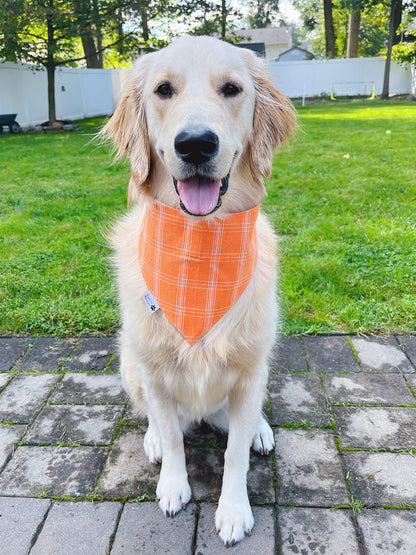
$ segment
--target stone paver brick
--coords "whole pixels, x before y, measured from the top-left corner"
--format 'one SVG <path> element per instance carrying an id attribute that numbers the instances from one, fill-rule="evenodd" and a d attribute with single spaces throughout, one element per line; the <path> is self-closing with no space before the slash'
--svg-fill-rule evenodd
<path id="1" fill-rule="evenodd" d="M 50 400 L 51 403 L 66 404 L 91 404 L 95 403 L 104 404 L 118 404 L 127 402 L 127 396 L 124 392 L 122 386 L 120 374 L 95 374 L 67 373 L 57 387 Z"/>
<path id="2" fill-rule="evenodd" d="M 278 503 L 285 505 L 295 505 L 332 507 L 341 504 L 348 503 L 349 499 L 343 474 L 340 456 L 335 446 L 334 437 L 332 431 L 312 429 L 279 429 L 275 431 L 276 444 L 275 448 L 278 486 Z"/>
<path id="3" fill-rule="evenodd" d="M 351 404 L 364 404 L 385 405 L 412 404 L 416 405 L 416 399 L 409 388 L 406 384 L 402 375 L 390 374 L 366 374 L 343 375 L 324 375 L 324 381 L 328 397 L 331 403 L 336 404 L 350 403 Z M 407 376 L 407 379 L 413 378 L 413 376 Z"/>
<path id="4" fill-rule="evenodd" d="M 335 407 L 333 411 L 340 443 L 342 448 L 377 448 L 400 449 L 416 449 L 416 408 L 392 407 Z"/>
<path id="5" fill-rule="evenodd" d="M 278 511 L 278 528 L 279 546 L 276 552 L 282 555 L 304 554 L 353 555 L 361 555 L 350 511 L 315 508 L 280 507 Z"/>
<path id="6" fill-rule="evenodd" d="M 89 372 L 91 371 L 98 372 L 105 371 L 113 355 L 116 351 L 117 345 L 115 338 L 101 337 L 82 338 L 77 345 L 62 369 L 66 372 Z"/>
<path id="7" fill-rule="evenodd" d="M 107 448 L 91 447 L 80 447 L 76 448 L 40 446 L 36 447 L 21 446 L 17 449 L 15 454 L 0 475 L 0 495 L 12 496 L 35 497 L 45 491 L 51 496 L 59 496 L 84 497 L 92 491 L 99 473 L 103 465 L 107 452 Z"/>
<path id="8" fill-rule="evenodd" d="M 191 447 L 206 447 L 212 446 L 219 447 L 225 450 L 227 444 L 228 434 L 212 428 L 206 423 L 202 422 L 201 424 L 187 431 L 186 435 L 184 437 L 185 445 Z"/>
<path id="9" fill-rule="evenodd" d="M 395 337 L 399 343 L 404 350 L 415 368 L 416 368 L 416 336 L 414 335 L 410 336 L 406 336 L 401 335 Z"/>
<path id="10" fill-rule="evenodd" d="M 57 502 L 53 504 L 48 514 L 40 535 L 31 551 L 31 555 L 61 555 L 65 552 L 72 555 L 84 555 L 88 553 L 96 555 L 105 555 L 109 552 L 111 536 L 115 532 L 117 520 L 122 508 L 120 503 Z"/>
<path id="11" fill-rule="evenodd" d="M 342 456 L 351 484 L 351 492 L 356 500 L 378 507 L 385 505 L 398 505 L 416 502 L 416 458 L 410 454 L 398 453 L 392 453 L 344 452 Z"/>
<path id="12" fill-rule="evenodd" d="M 74 442 L 90 445 L 101 445 L 110 444 L 122 415 L 123 407 L 106 405 L 77 405 L 73 406 L 61 405 L 51 405 L 45 407 L 41 412 L 32 427 L 27 437 L 27 443 L 32 444 L 54 444 L 61 442 L 68 444 Z"/>
<path id="13" fill-rule="evenodd" d="M 26 423 L 34 419 L 38 410 L 51 391 L 53 387 L 62 377 L 56 374 L 41 374 L 39 375 L 18 375 L 12 381 L 3 391 L 0 395 L 0 420 L 7 421 L 15 421 L 21 423 Z"/>
<path id="14" fill-rule="evenodd" d="M 56 372 L 60 370 L 64 362 L 74 348 L 76 340 L 70 340 L 40 337 L 36 342 L 34 346 L 29 349 L 19 364 L 19 370 L 24 371 L 29 371 L 34 370 L 44 372 Z"/>
<path id="15" fill-rule="evenodd" d="M 310 337 L 308 336 L 303 338 L 304 345 L 306 350 L 310 367 L 313 372 L 320 373 L 343 372 L 359 372 L 360 368 L 346 336 L 324 336 Z"/>
<path id="16" fill-rule="evenodd" d="M 414 369 L 393 335 L 386 338 L 372 336 L 374 337 L 366 336 L 368 337 L 350 337 L 355 351 L 360 361 L 361 366 L 364 371 L 373 372 L 414 372 Z"/>
<path id="17" fill-rule="evenodd" d="M 11 380 L 12 377 L 13 376 L 8 373 L 4 373 L 0 374 L 0 391 L 2 390 L 9 380 Z"/>
<path id="18" fill-rule="evenodd" d="M 13 338 L 1 337 L 0 340 L 0 371 L 3 372 L 11 370 L 19 358 L 21 358 L 30 345 L 36 343 L 36 338 L 30 337 Z"/>
<path id="19" fill-rule="evenodd" d="M 218 500 L 221 492 L 224 458 L 224 451 L 219 449 L 186 448 L 186 457 L 188 476 L 189 481 L 192 491 L 192 500 L 197 501 L 213 501 Z M 252 503 L 262 504 L 275 503 L 275 489 L 273 479 L 272 458 L 269 456 L 264 457 L 252 452 L 250 455 L 250 468 L 247 477 L 247 486 L 249 498 Z"/>
<path id="20" fill-rule="evenodd" d="M 157 483 L 160 467 L 160 465 L 150 463 L 143 449 L 144 432 L 142 429 L 134 427 L 127 427 L 121 429 L 116 439 L 113 444 L 99 481 L 97 489 L 109 498 L 122 496 L 125 497 L 137 497 L 144 494 L 144 493 L 154 495 Z"/>
<path id="21" fill-rule="evenodd" d="M 172 554 L 191 555 L 196 517 L 196 507 L 189 503 L 186 510 L 179 513 L 173 518 L 166 518 L 156 503 L 127 503 L 123 510 L 111 553 L 112 555 L 153 554 Z"/>
<path id="22" fill-rule="evenodd" d="M 18 498 L 8 497 L 0 497 L 0 553 L 14 555 L 26 555 L 29 551 L 38 528 L 42 521 L 50 505 L 50 501 L 45 499 Z"/>
<path id="23" fill-rule="evenodd" d="M 376 509 L 374 510 L 363 510 L 358 516 L 358 522 L 361 529 L 367 554 L 370 555 L 384 555 L 388 554 L 401 555 L 410 555 L 415 552 L 416 544 L 416 511 Z"/>
<path id="24" fill-rule="evenodd" d="M 237 553 L 241 555 L 259 554 L 266 555 L 275 555 L 277 552 L 275 546 L 275 521 L 272 507 L 252 507 L 255 522 L 251 537 L 247 537 L 232 548 L 232 553 Z M 217 534 L 215 528 L 215 512 L 218 505 L 207 504 L 203 503 L 201 506 L 197 531 L 196 548 L 195 553 L 199 555 L 216 555 L 223 552 L 224 546 Z"/>
<path id="25" fill-rule="evenodd" d="M 323 387 L 319 376 L 315 375 L 284 375 L 270 374 L 270 394 L 272 413 L 272 425 L 281 425 L 287 423 L 300 424 L 305 421 L 308 425 L 317 426 L 323 426 L 330 425 L 331 421 L 326 406 L 326 400 Z"/>
<path id="26" fill-rule="evenodd" d="M 272 359 L 270 365 L 270 369 L 277 372 L 308 372 L 308 368 L 302 344 L 302 339 L 299 337 L 294 337 L 278 336 L 275 346 L 274 346 Z"/>
<path id="27" fill-rule="evenodd" d="M 8 457 L 12 454 L 13 448 L 15 443 L 20 440 L 25 432 L 26 426 L 22 425 L 0 425 L 0 470 L 7 460 Z"/>

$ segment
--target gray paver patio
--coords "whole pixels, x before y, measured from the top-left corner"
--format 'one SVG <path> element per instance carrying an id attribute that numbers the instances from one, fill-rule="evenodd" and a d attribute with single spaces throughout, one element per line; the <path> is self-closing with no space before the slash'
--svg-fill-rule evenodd
<path id="1" fill-rule="evenodd" d="M 32 344 L 36 342 L 35 338 L 26 337 L 18 338 L 11 338 L 5 337 L 0 339 L 0 372 L 8 371 L 12 369 L 17 363 L 29 347 Z"/>
<path id="2" fill-rule="evenodd" d="M 313 508 L 282 507 L 278 511 L 279 545 L 279 552 L 283 555 L 296 553 L 303 554 L 315 553 L 343 555 L 359 555 L 360 551 L 350 511 Z"/>
<path id="3" fill-rule="evenodd" d="M 50 400 L 51 403 L 64 404 L 90 404 L 94 403 L 101 404 L 118 404 L 127 402 L 127 397 L 123 390 L 119 375 L 115 374 L 89 374 L 67 373 L 57 387 Z"/>
<path id="4" fill-rule="evenodd" d="M 18 555 L 26 555 L 29 551 L 36 533 L 46 514 L 50 506 L 51 502 L 45 499 L 33 499 L 10 497 L 0 497 L 0 553 Z"/>
<path id="5" fill-rule="evenodd" d="M 26 426 L 22 425 L 0 425 L 0 470 L 6 462 L 7 458 L 12 454 L 15 443 L 21 439 L 25 431 Z"/>
<path id="6" fill-rule="evenodd" d="M 317 337 L 304 337 L 303 340 L 311 370 L 318 373 L 339 372 L 358 372 L 360 368 L 346 336 L 319 336 Z"/>
<path id="7" fill-rule="evenodd" d="M 91 337 L 81 339 L 77 344 L 70 357 L 64 364 L 64 370 L 74 372 L 98 372 L 106 370 L 116 350 L 117 344 L 115 338 Z"/>
<path id="8" fill-rule="evenodd" d="M 58 405 L 44 407 L 26 438 L 28 444 L 54 444 L 61 442 L 69 444 L 75 442 L 85 445 L 92 445 L 110 444 L 122 414 L 122 407 L 104 405 L 80 405 L 76 406 Z"/>
<path id="9" fill-rule="evenodd" d="M 404 351 L 400 347 L 397 340 L 393 335 L 386 338 L 376 337 L 352 337 L 351 342 L 360 361 L 361 366 L 364 371 L 401 372 L 414 372 L 414 368 L 407 357 Z"/>
<path id="10" fill-rule="evenodd" d="M 355 499 L 369 506 L 381 507 L 385 505 L 395 505 L 412 504 L 416 503 L 416 459 L 412 454 L 383 452 L 372 453 L 366 452 L 344 452 L 343 460 L 348 473 L 352 493 Z"/>
<path id="11" fill-rule="evenodd" d="M 399 335 L 401 336 L 396 336 L 396 338 L 409 359 L 412 363 L 416 369 L 416 336 L 407 336 Z"/>
<path id="12" fill-rule="evenodd" d="M 195 515 L 196 509 L 195 505 L 189 504 L 185 511 L 181 511 L 175 518 L 166 518 L 155 503 L 142 503 L 138 504 L 126 503 L 120 521 L 112 551 L 115 555 L 150 554 L 170 553 L 175 555 L 179 553 L 184 554 L 192 554 L 193 537 L 195 526 Z"/>
<path id="13" fill-rule="evenodd" d="M 150 464 L 142 446 L 147 424 L 132 414 L 118 374 L 117 340 L 113 337 L 71 339 L 31 338 L 0 338 L 0 553 L 27 554 L 59 553 L 64 543 L 68 552 L 79 554 L 183 553 L 206 555 L 223 552 L 224 547 L 213 529 L 217 501 L 220 494 L 226 436 L 203 426 L 194 428 L 185 438 L 187 466 L 193 496 L 186 510 L 172 519 L 165 518 L 154 499 L 161 465 Z M 410 509 L 416 504 L 416 336 L 365 337 L 353 336 L 281 337 L 273 355 L 266 412 L 275 433 L 276 449 L 268 458 L 251 453 L 247 485 L 256 523 L 251 536 L 233 548 L 236 553 L 293 554 L 337 553 L 353 554 L 414 553 L 416 513 Z M 365 508 L 355 516 L 350 507 L 359 508 L 361 503 Z"/>
<path id="14" fill-rule="evenodd" d="M 347 403 L 360 405 L 367 404 L 392 406 L 401 404 L 416 405 L 416 398 L 407 385 L 402 375 L 390 374 L 375 374 L 360 374 L 348 375 L 344 374 L 336 375 L 325 375 L 323 379 L 325 384 L 327 396 L 332 404 L 343 404 Z M 412 376 L 406 376 L 410 383 L 413 378 L 416 386 L 416 377 Z"/>
<path id="15" fill-rule="evenodd" d="M 386 553 L 403 554 L 411 554 L 415 552 L 416 540 L 416 512 L 412 511 L 376 509 L 377 510 L 368 510 L 364 509 L 358 516 L 358 522 L 364 537 L 366 551 L 370 555 L 385 555 Z"/>
<path id="16" fill-rule="evenodd" d="M 15 421 L 21 423 L 26 423 L 34 419 L 38 411 L 52 390 L 52 388 L 59 380 L 61 376 L 54 374 L 49 374 L 35 375 L 30 374 L 26 375 L 19 375 L 15 377 L 5 389 L 0 396 L 0 421 Z"/>
<path id="17" fill-rule="evenodd" d="M 281 429 L 276 430 L 276 459 L 278 486 L 278 503 L 285 505 L 329 507 L 348 503 L 348 495 L 342 468 L 340 456 L 336 448 L 332 431 L 324 430 Z"/>
<path id="18" fill-rule="evenodd" d="M 2 373 L 1 375 L 0 373 L 0 392 L 2 389 L 12 377 L 10 374 L 6 373 Z"/>
<path id="19" fill-rule="evenodd" d="M 122 509 L 122 503 L 112 503 L 56 502 L 51 508 L 36 543 L 31 551 L 31 555 L 62 555 L 63 551 L 72 555 L 83 555 L 86 551 L 86 545 L 91 554 L 98 555 L 105 555 L 109 552 L 111 536 L 115 531 L 117 519 Z"/>
<path id="20" fill-rule="evenodd" d="M 311 426 L 325 426 L 330 425 L 331 421 L 327 408 L 325 394 L 319 375 L 281 375 L 271 374 L 269 379 L 270 385 L 270 392 L 272 415 L 271 421 L 273 425 L 281 425 L 286 423 L 297 424 L 306 423 Z"/>
<path id="21" fill-rule="evenodd" d="M 271 370 L 278 372 L 309 372 L 301 337 L 290 337 L 280 336 L 276 342 L 271 363 Z"/>
<path id="22" fill-rule="evenodd" d="M 0 495 L 34 497 L 45 494 L 52 496 L 86 497 L 92 491 L 106 455 L 106 449 L 82 446 L 77 448 L 65 447 L 35 446 L 21 446 L 16 451 L 14 456 L 0 475 Z"/>
<path id="23" fill-rule="evenodd" d="M 42 372 L 54 372 L 58 371 L 76 345 L 76 340 L 70 340 L 40 337 L 33 346 L 25 355 L 19 364 L 19 370 L 24 371 L 36 370 Z"/>
<path id="24" fill-rule="evenodd" d="M 337 426 L 338 437 L 342 448 L 360 448 L 364 449 L 375 448 L 382 448 L 388 445 L 390 449 L 416 449 L 416 408 L 392 407 L 337 407 L 332 410 Z"/>

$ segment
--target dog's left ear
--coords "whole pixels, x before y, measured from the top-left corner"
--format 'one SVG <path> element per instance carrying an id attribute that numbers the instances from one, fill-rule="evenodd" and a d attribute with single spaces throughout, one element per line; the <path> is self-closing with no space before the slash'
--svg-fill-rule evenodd
<path id="1" fill-rule="evenodd" d="M 244 55 L 253 80 L 255 91 L 255 104 L 252 139 L 250 146 L 250 162 L 255 172 L 267 178 L 271 171 L 273 151 L 282 145 L 298 127 L 295 110 L 289 99 L 278 90 L 270 75 L 266 70 L 262 61 L 251 51 L 243 50 L 242 54 Z"/>
<path id="2" fill-rule="evenodd" d="M 128 189 L 128 199 L 130 204 L 138 199 L 139 193 L 145 189 L 150 171 L 150 151 L 146 119 L 144 111 L 143 94 L 144 81 L 152 53 L 140 59 L 130 73 L 128 81 L 125 87 L 120 101 L 113 115 L 100 132 L 99 137 L 112 140 L 116 148 L 116 159 L 128 156 L 131 164 L 131 177 Z"/>

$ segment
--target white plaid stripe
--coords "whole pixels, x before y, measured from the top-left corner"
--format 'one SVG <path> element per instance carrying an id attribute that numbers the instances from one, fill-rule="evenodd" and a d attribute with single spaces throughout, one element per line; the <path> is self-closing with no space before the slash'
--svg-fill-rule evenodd
<path id="1" fill-rule="evenodd" d="M 215 228 L 214 235 L 213 249 L 211 254 L 210 265 L 210 273 L 207 287 L 208 291 L 205 308 L 205 327 L 212 327 L 216 297 L 219 267 L 221 256 L 221 249 L 224 233 L 223 235 L 224 225 L 220 220 Z"/>

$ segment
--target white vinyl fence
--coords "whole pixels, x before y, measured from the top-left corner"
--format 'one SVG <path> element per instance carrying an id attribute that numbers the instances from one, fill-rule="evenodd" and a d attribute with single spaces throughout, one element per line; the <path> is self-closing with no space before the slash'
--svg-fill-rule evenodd
<path id="1" fill-rule="evenodd" d="M 335 94 L 341 96 L 371 95 L 374 86 L 376 96 L 382 93 L 385 59 L 381 58 L 359 58 L 353 59 L 319 60 L 269 63 L 268 68 L 276 83 L 283 93 L 292 98 Z M 112 114 L 117 103 L 123 82 L 128 72 L 124 70 L 74 68 L 57 68 L 56 73 L 56 110 L 58 120 L 75 120 L 84 118 Z M 21 126 L 25 127 L 42 123 L 48 120 L 47 89 L 47 76 L 45 70 L 36 70 L 26 65 L 6 62 L 0 64 L 0 114 L 17 113 L 17 120 Z M 391 66 L 390 81 L 390 94 L 410 94 L 415 85 L 412 81 L 412 72 L 393 62 Z"/>
<path id="2" fill-rule="evenodd" d="M 63 68 L 57 68 L 55 76 L 56 110 L 58 120 L 73 120 L 111 114 L 118 100 L 120 84 L 119 71 L 107 69 Z M 17 113 L 17 121 L 23 127 L 40 124 L 48 120 L 47 79 L 46 71 L 42 69 L 35 69 L 27 65 L 5 62 L 0 64 L 0 114 Z"/>
<path id="3" fill-rule="evenodd" d="M 370 96 L 374 87 L 375 95 L 382 94 L 385 60 L 381 57 L 370 58 L 339 59 L 331 60 L 316 60 L 289 62 L 273 62 L 268 64 L 268 68 L 281 91 L 286 95 L 292 98 L 309 97 L 324 95 L 329 95 L 333 92 L 335 96 Z M 391 62 L 389 90 L 390 94 L 410 94 L 412 85 L 412 77 L 410 69 L 407 69 L 395 62 Z"/>

